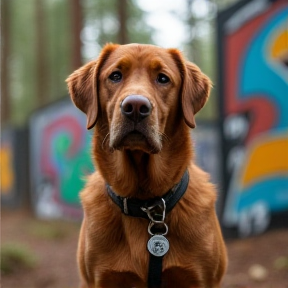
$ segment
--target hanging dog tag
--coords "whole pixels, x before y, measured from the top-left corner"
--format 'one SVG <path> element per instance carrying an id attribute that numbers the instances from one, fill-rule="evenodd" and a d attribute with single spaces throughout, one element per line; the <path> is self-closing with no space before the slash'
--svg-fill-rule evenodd
<path id="1" fill-rule="evenodd" d="M 169 249 L 169 242 L 164 236 L 160 235 L 153 235 L 149 240 L 147 244 L 147 247 L 150 253 L 155 256 L 160 257 L 164 256 L 168 251 Z"/>

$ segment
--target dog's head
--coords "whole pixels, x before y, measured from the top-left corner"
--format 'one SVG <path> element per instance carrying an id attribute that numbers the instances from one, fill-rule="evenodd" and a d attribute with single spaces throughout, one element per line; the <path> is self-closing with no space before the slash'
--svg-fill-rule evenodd
<path id="1" fill-rule="evenodd" d="M 87 115 L 87 128 L 91 129 L 98 120 L 99 129 L 106 129 L 104 142 L 107 142 L 111 149 L 140 150 L 149 153 L 158 153 L 162 148 L 163 138 L 169 138 L 175 131 L 175 123 L 184 120 L 189 127 L 194 128 L 195 124 L 194 116 L 204 105 L 209 95 L 211 83 L 208 77 L 202 73 L 197 66 L 185 60 L 179 51 L 175 49 L 166 49 L 150 45 L 131 44 L 127 45 L 117 45 L 109 44 L 104 47 L 97 60 L 88 63 L 71 74 L 66 81 L 68 86 L 71 97 L 76 106 Z"/>

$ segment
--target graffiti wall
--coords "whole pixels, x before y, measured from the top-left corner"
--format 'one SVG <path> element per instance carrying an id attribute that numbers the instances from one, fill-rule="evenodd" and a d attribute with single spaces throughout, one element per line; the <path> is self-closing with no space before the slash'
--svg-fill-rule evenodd
<path id="1" fill-rule="evenodd" d="M 0 151 L 1 161 L 0 161 L 1 191 L 2 197 L 4 196 L 5 197 L 12 194 L 14 189 L 15 189 L 15 177 L 13 155 L 13 143 L 8 131 L 6 131 L 2 133 L 1 138 L 1 146 Z"/>
<path id="2" fill-rule="evenodd" d="M 224 187 L 226 194 L 222 220 L 223 226 L 227 228 L 237 228 L 240 235 L 244 236 L 263 232 L 269 227 L 272 217 L 288 211 L 288 1 L 284 0 L 273 1 L 263 0 L 245 1 L 238 2 L 234 7 L 220 13 L 218 20 L 219 60 L 220 108 L 222 120 L 223 164 Z"/>
<path id="3" fill-rule="evenodd" d="M 79 202 L 79 192 L 83 187 L 85 183 L 85 177 L 90 174 L 93 170 L 90 154 L 90 141 L 91 133 L 86 130 L 86 117 L 74 107 L 69 98 L 68 98 L 37 111 L 30 119 L 30 166 L 31 182 L 35 212 L 39 217 L 46 218 L 81 218 L 82 214 Z"/>
<path id="4" fill-rule="evenodd" d="M 28 194 L 28 175 L 27 171 L 28 159 L 28 135 L 27 130 L 23 129 L 9 128 L 5 128 L 1 133 L 0 160 L 1 201 L 4 206 L 16 207 L 24 203 Z"/>

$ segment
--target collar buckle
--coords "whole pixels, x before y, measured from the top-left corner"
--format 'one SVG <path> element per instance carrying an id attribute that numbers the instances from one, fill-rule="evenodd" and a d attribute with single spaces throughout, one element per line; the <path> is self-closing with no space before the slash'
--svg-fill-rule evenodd
<path id="1" fill-rule="evenodd" d="M 166 223 L 163 221 L 165 221 L 166 209 L 166 204 L 164 199 L 159 197 L 155 199 L 154 199 L 152 204 L 147 203 L 146 207 L 141 207 L 142 211 L 144 211 L 147 215 L 150 221 L 148 228 L 148 233 L 152 236 L 158 234 L 156 235 L 160 235 L 165 236 L 168 232 L 168 227 Z M 152 230 L 152 227 L 155 232 L 155 234 Z"/>
<path id="2" fill-rule="evenodd" d="M 141 210 L 145 212 L 147 215 L 150 221 L 155 224 L 163 224 L 165 219 L 166 213 L 166 204 L 164 199 L 159 197 L 158 197 L 152 201 L 154 202 L 150 204 L 149 201 L 146 206 L 142 207 L 141 206 Z"/>

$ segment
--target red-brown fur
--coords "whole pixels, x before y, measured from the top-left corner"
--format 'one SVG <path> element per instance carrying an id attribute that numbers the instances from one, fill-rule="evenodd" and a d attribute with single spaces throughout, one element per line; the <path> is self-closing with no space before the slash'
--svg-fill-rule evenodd
<path id="1" fill-rule="evenodd" d="M 147 279 L 149 254 L 146 247 L 149 236 L 147 232 L 148 220 L 126 216 L 121 213 L 120 209 L 109 197 L 104 184 L 109 182 L 116 194 L 125 197 L 133 197 L 144 199 L 163 195 L 177 183 L 188 167 L 190 179 L 186 193 L 164 220 L 169 227 L 168 237 L 171 248 L 163 260 L 162 287 L 204 287 L 208 288 L 219 287 L 226 268 L 226 252 L 215 211 L 216 190 L 209 180 L 209 176 L 193 163 L 193 154 L 190 136 L 190 129 L 195 127 L 194 115 L 203 107 L 208 98 L 211 84 L 209 78 L 203 74 L 197 66 L 185 60 L 177 49 L 165 49 L 150 45 L 131 44 L 122 46 L 107 44 L 96 61 L 90 62 L 70 75 L 67 80 L 71 97 L 77 107 L 87 114 L 87 128 L 95 127 L 92 153 L 98 170 L 90 176 L 87 185 L 81 193 L 84 216 L 79 240 L 78 261 L 82 279 L 82 287 L 99 287 L 103 288 L 122 287 L 147 287 Z M 129 136 L 122 138 L 130 128 L 129 123 L 121 113 L 120 106 L 124 98 L 132 94 L 142 95 L 148 98 L 153 107 L 151 115 L 141 122 L 141 128 L 146 139 Z M 114 83 L 107 77 L 115 70 L 123 72 L 123 79 L 118 83 Z M 156 80 L 159 73 L 163 73 L 170 77 L 171 82 L 161 86 Z"/>

